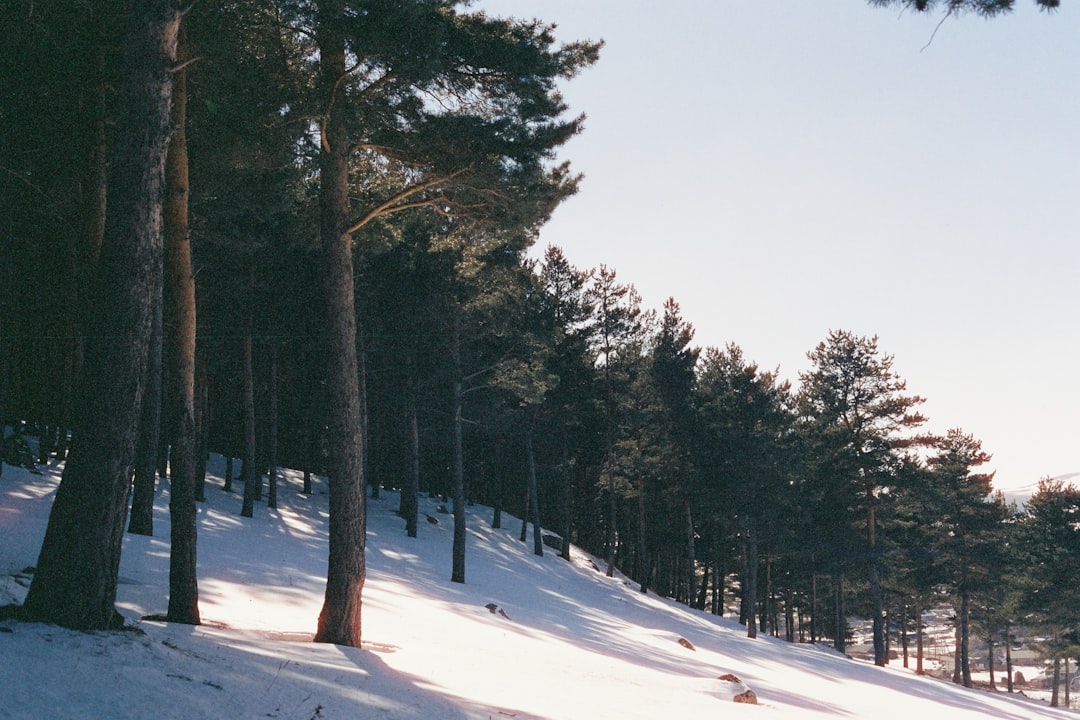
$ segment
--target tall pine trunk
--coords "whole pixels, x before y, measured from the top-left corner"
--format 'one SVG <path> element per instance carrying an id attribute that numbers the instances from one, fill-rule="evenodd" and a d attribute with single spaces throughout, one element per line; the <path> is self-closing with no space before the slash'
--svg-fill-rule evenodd
<path id="1" fill-rule="evenodd" d="M 418 536 L 418 504 L 420 460 L 419 431 L 415 400 L 410 396 L 407 412 L 408 460 L 400 501 L 400 511 L 406 522 L 407 536 L 414 538 Z"/>
<path id="2" fill-rule="evenodd" d="M 249 310 L 248 326 L 242 342 L 242 359 L 244 450 L 241 468 L 241 477 L 243 485 L 243 493 L 241 517 L 253 518 L 254 513 L 254 503 L 259 492 L 257 488 L 261 486 L 261 474 L 256 467 L 256 429 L 254 399 L 254 387 L 252 323 Z"/>
<path id="3" fill-rule="evenodd" d="M 269 425 L 267 437 L 268 473 L 268 486 L 267 507 L 277 509 L 278 485 L 277 449 L 278 445 L 278 375 L 279 353 L 277 341 L 272 341 L 270 354 L 269 403 Z"/>
<path id="4" fill-rule="evenodd" d="M 466 531 L 462 416 L 463 391 L 462 384 L 461 351 L 461 308 L 455 305 L 454 311 L 452 339 L 452 360 L 453 368 L 452 393 L 453 506 L 454 523 L 452 557 L 452 582 L 465 583 Z"/>
<path id="5" fill-rule="evenodd" d="M 916 674 L 921 675 L 925 674 L 924 667 L 924 639 L 922 617 L 922 597 L 917 595 L 915 599 L 914 607 L 916 639 Z"/>
<path id="6" fill-rule="evenodd" d="M 205 359 L 205 354 L 197 349 L 195 363 L 195 417 L 196 433 L 198 445 L 197 449 L 195 479 L 196 485 L 196 500 L 202 502 L 206 500 L 205 489 L 209 442 L 210 412 L 210 397 Z"/>
<path id="7" fill-rule="evenodd" d="M 573 494 L 572 471 L 569 461 L 565 438 L 562 443 L 563 451 L 563 460 L 560 466 L 562 493 L 562 544 L 560 552 L 560 557 L 567 561 L 571 560 L 570 548 L 572 529 L 572 516 Z"/>
<path id="8" fill-rule="evenodd" d="M 643 486 L 638 494 L 637 500 L 638 518 L 638 573 L 640 582 L 639 592 L 647 595 L 649 588 L 649 562 L 645 488 Z"/>
<path id="9" fill-rule="evenodd" d="M 684 506 L 687 558 L 687 585 L 688 589 L 687 594 L 687 604 L 692 605 L 697 592 L 695 533 L 694 529 L 692 509 L 689 497 L 684 498 Z"/>
<path id="10" fill-rule="evenodd" d="M 845 581 L 842 573 L 838 573 L 833 576 L 834 606 L 834 626 L 835 630 L 834 647 L 840 653 L 846 653 L 847 627 L 845 600 Z"/>
<path id="11" fill-rule="evenodd" d="M 874 660 L 876 666 L 885 666 L 888 662 L 888 654 L 886 644 L 885 617 L 883 593 L 880 581 L 880 563 L 877 555 L 876 534 L 876 515 L 873 503 L 872 493 L 868 490 L 867 495 L 870 502 L 867 513 L 869 556 L 870 554 L 870 592 L 872 604 L 872 624 Z"/>
<path id="12" fill-rule="evenodd" d="M 529 503 L 533 530 L 533 553 L 538 556 L 543 556 L 542 529 L 541 530 L 538 497 L 538 489 L 536 465 L 533 443 L 534 429 L 534 423 L 530 419 L 526 436 L 526 456 L 528 480 Z"/>
<path id="13" fill-rule="evenodd" d="M 1006 656 L 1005 657 L 1006 663 L 1005 667 L 1007 692 L 1011 694 L 1014 692 L 1014 682 L 1012 652 L 1013 636 L 1011 630 L 1011 626 L 1007 624 L 1004 631 L 1005 643 L 1004 642 Z"/>
<path id="14" fill-rule="evenodd" d="M 116 151 L 111 164 L 110 201 L 87 336 L 83 381 L 73 443 L 51 511 L 35 574 L 23 607 L 25 617 L 79 629 L 108 629 L 123 623 L 115 607 L 121 547 L 143 394 L 145 390 L 155 302 L 162 285 L 161 214 L 171 92 L 170 69 L 174 63 L 180 14 L 171 0 L 146 0 L 127 16 L 118 106 L 126 108 L 118 119 Z"/>
<path id="15" fill-rule="evenodd" d="M 327 472 L 329 488 L 329 552 L 326 590 L 314 641 L 359 647 L 361 643 L 361 608 L 366 569 L 364 553 L 366 532 L 361 409 L 357 352 L 357 324 L 354 290 L 352 244 L 348 229 L 349 196 L 348 133 L 344 116 L 347 106 L 343 81 L 346 71 L 345 38 L 341 35 L 344 18 L 344 0 L 319 0 L 317 38 L 319 49 L 320 79 L 326 115 L 322 118 L 319 191 L 321 258 L 326 324 L 327 392 Z"/>
<path id="16" fill-rule="evenodd" d="M 172 111 L 173 129 L 166 165 L 166 194 L 164 220 L 165 242 L 165 295 L 167 386 L 164 403 L 172 434 L 170 465 L 170 515 L 171 523 L 170 590 L 167 619 L 172 622 L 199 624 L 197 577 L 197 517 L 195 500 L 198 444 L 195 420 L 195 380 L 196 312 L 194 279 L 192 269 L 188 215 L 189 193 L 186 130 L 186 70 L 180 69 L 174 75 Z M 187 58 L 181 30 L 177 55 L 181 62 Z"/>
<path id="17" fill-rule="evenodd" d="M 758 550 L 756 533 L 752 525 L 747 528 L 744 543 L 744 548 L 746 567 L 744 575 L 745 583 L 743 590 L 743 602 L 745 609 L 745 618 L 747 630 L 747 636 L 752 639 L 757 637 L 757 625 L 755 619 L 757 606 L 758 564 Z"/>
<path id="18" fill-rule="evenodd" d="M 964 687 L 973 687 L 970 664 L 970 594 L 966 586 L 966 567 L 963 582 L 965 586 L 960 590 L 959 637 L 960 680 Z"/>
<path id="19" fill-rule="evenodd" d="M 146 383 L 140 408 L 139 435 L 136 442 L 133 493 L 128 524 L 128 533 L 153 536 L 153 508 L 156 491 L 158 457 L 161 438 L 162 368 L 163 319 L 160 294 L 154 298 Z"/>

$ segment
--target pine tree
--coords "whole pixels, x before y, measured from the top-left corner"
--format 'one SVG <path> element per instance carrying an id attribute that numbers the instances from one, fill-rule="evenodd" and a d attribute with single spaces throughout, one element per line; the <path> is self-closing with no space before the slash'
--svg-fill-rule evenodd
<path id="1" fill-rule="evenodd" d="M 195 290 L 190 247 L 189 196 L 186 115 L 187 104 L 186 69 L 182 66 L 173 74 L 172 119 L 173 130 L 166 161 L 166 195 L 164 219 L 165 317 L 163 326 L 166 330 L 163 359 L 168 365 L 168 389 L 163 395 L 164 412 L 170 419 L 166 426 L 172 431 L 170 463 L 170 510 L 171 528 L 169 622 L 199 624 L 197 577 L 196 475 L 198 447 L 195 422 L 195 367 L 196 321 Z M 183 27 L 179 34 L 177 55 L 181 65 L 188 59 Z"/>
<path id="2" fill-rule="evenodd" d="M 626 411 L 625 399 L 631 386 L 632 373 L 642 357 L 645 326 L 641 306 L 641 299 L 634 286 L 618 283 L 615 271 L 601 264 L 585 296 L 593 308 L 595 328 L 593 349 L 600 372 L 601 393 L 604 418 L 604 464 L 600 478 L 606 488 L 607 500 L 605 551 L 607 564 L 606 573 L 610 578 L 614 573 L 618 537 L 617 524 L 619 494 L 625 491 L 626 477 L 620 470 L 619 450 Z"/>
<path id="3" fill-rule="evenodd" d="M 1040 482 L 1037 491 L 1030 499 L 1018 524 L 1016 536 L 1019 561 L 1026 570 L 1017 578 L 1024 586 L 1020 605 L 1032 624 L 1036 625 L 1050 639 L 1043 647 L 1043 654 L 1054 663 L 1056 677 L 1062 660 L 1068 656 L 1069 638 L 1080 625 L 1075 598 L 1075 579 L 1080 571 L 1080 531 L 1076 519 L 1080 514 L 1080 489 L 1059 480 L 1047 478 Z M 1058 686 L 1058 682 L 1054 682 L 1051 706 L 1059 705 Z"/>
<path id="4" fill-rule="evenodd" d="M 125 37 L 120 99 L 128 111 L 121 116 L 111 167 L 109 208 L 96 281 L 94 312 L 88 332 L 79 417 L 73 445 L 53 507 L 34 578 L 23 606 L 27 617 L 81 629 L 105 629 L 120 623 L 114 606 L 124 520 L 126 513 L 142 396 L 146 389 L 146 364 L 155 297 L 161 294 L 162 274 L 161 214 L 171 91 L 170 69 L 174 65 L 180 12 L 172 1 L 145 2 L 124 17 Z"/>
<path id="5" fill-rule="evenodd" d="M 922 12 L 934 11 L 939 7 L 944 7 L 948 14 L 969 11 L 985 16 L 991 17 L 1010 12 L 1015 4 L 1015 0 L 867 0 L 870 5 L 883 7 L 900 6 Z M 1042 10 L 1052 10 L 1060 7 L 1060 0 L 1034 0 L 1035 4 Z"/>
<path id="6" fill-rule="evenodd" d="M 701 350 L 691 345 L 694 334 L 693 326 L 683 319 L 678 303 L 670 297 L 664 304 L 661 318 L 649 355 L 648 377 L 650 386 L 658 401 L 653 427 L 661 442 L 656 475 L 676 511 L 677 523 L 685 528 L 686 596 L 689 605 L 697 597 L 697 562 L 695 542 L 694 510 L 700 494 L 692 457 L 691 440 L 694 426 L 693 405 L 697 362 Z M 645 504 L 644 487 L 639 493 L 639 502 Z M 647 531 L 643 522 L 639 532 L 645 535 Z M 642 506 L 641 518 L 647 517 Z"/>
<path id="7" fill-rule="evenodd" d="M 931 471 L 931 513 L 924 521 L 932 524 L 937 558 L 955 595 L 960 642 L 959 653 L 961 683 L 967 687 L 972 687 L 970 664 L 970 628 L 973 597 L 987 585 L 996 559 L 993 550 L 999 542 L 1006 513 L 1003 505 L 992 500 L 992 473 L 976 473 L 976 469 L 990 461 L 991 457 L 982 450 L 981 442 L 957 429 L 952 429 L 937 442 L 937 452 L 928 461 Z"/>
<path id="8" fill-rule="evenodd" d="M 875 665 L 887 664 L 884 606 L 881 584 L 880 550 L 877 536 L 879 507 L 894 483 L 895 452 L 922 441 L 908 433 L 926 421 L 915 409 L 924 399 L 906 394 L 906 383 L 892 371 L 893 356 L 879 354 L 876 338 L 861 337 L 847 331 L 833 331 L 808 356 L 813 364 L 812 369 L 800 375 L 802 386 L 800 394 L 801 413 L 821 441 L 819 449 L 828 453 L 824 458 L 828 469 L 844 486 L 833 502 L 861 508 L 865 515 L 866 538 L 865 552 L 872 604 Z"/>
<path id="9" fill-rule="evenodd" d="M 746 359 L 740 347 L 733 344 L 722 350 L 707 348 L 698 379 L 696 430 L 696 460 L 710 499 L 707 509 L 715 525 L 736 528 L 745 564 L 741 587 L 748 637 L 756 637 L 758 624 L 755 620 L 758 584 L 759 550 L 763 544 L 775 544 L 779 537 L 789 486 L 781 469 L 788 454 L 784 446 L 792 421 L 788 407 L 790 386 Z"/>
<path id="10" fill-rule="evenodd" d="M 543 432 L 548 439 L 559 487 L 560 533 L 562 537 L 561 558 L 570 561 L 570 544 L 573 536 L 574 474 L 578 457 L 577 446 L 589 419 L 587 409 L 591 404 L 596 371 L 588 352 L 592 329 L 588 322 L 593 309 L 586 298 L 586 289 L 592 273 L 578 269 L 571 265 L 559 247 L 548 246 L 539 269 L 541 313 L 552 336 L 547 370 L 558 379 L 557 385 L 550 390 L 544 420 L 547 427 Z"/>

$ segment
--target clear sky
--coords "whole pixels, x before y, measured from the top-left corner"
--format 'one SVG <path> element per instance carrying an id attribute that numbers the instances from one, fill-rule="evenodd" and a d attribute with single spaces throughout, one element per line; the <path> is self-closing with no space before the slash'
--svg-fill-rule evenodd
<path id="1" fill-rule="evenodd" d="M 658 309 L 669 295 L 679 303 L 701 346 L 739 345 L 749 358 L 793 381 L 810 366 L 805 355 L 833 329 L 875 336 L 912 393 L 925 397 L 930 431 L 961 427 L 994 455 L 995 487 L 1009 489 L 1080 471 L 1080 322 L 1076 313 L 1080 291 L 1080 8 L 1071 2 L 1050 16 L 1023 0 L 1011 15 L 988 21 L 974 15 L 948 17 L 870 7 L 862 0 L 484 0 L 473 6 L 501 16 L 534 17 L 556 23 L 560 40 L 604 39 L 601 62 L 564 87 L 571 110 L 587 114 L 586 130 L 563 153 L 586 180 L 541 233 L 540 247 L 557 244 L 578 268 L 607 265 L 642 294 L 646 307 Z"/>

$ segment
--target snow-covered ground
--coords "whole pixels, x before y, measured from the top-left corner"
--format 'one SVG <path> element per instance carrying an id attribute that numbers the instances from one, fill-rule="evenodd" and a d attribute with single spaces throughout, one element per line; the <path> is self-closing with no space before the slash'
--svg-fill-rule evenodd
<path id="1" fill-rule="evenodd" d="M 695 717 L 934 719 L 1064 718 L 1076 715 L 1026 698 L 963 689 L 893 668 L 878 669 L 819 648 L 762 638 L 749 641 L 739 625 L 639 592 L 622 577 L 607 578 L 579 551 L 570 564 L 550 553 L 539 559 L 518 539 L 519 521 L 507 520 L 505 529 L 491 530 L 488 508 L 470 507 L 466 585 L 450 583 L 452 520 L 426 498 L 420 508 L 439 523 L 421 522 L 419 538 L 408 539 L 396 511 L 398 495 L 387 491 L 369 506 L 368 578 L 364 593 L 364 648 L 356 649 L 310 643 L 324 592 L 327 516 L 325 486 L 317 481 L 312 497 L 301 494 L 299 477 L 289 473 L 276 511 L 258 505 L 254 520 L 239 517 L 240 496 L 224 493 L 215 477 L 199 510 L 199 567 L 202 626 L 192 627 L 139 619 L 167 609 L 168 565 L 168 487 L 159 490 L 153 538 L 126 536 L 117 603 L 136 632 L 80 633 L 37 624 L 0 622 L 0 719 L 279 718 L 305 720 L 344 718 L 440 719 L 527 718 L 650 720 Z M 0 481 L 0 605 L 22 600 L 37 555 L 60 470 L 50 465 L 41 476 L 7 466 Z M 757 695 L 758 706 L 731 702 L 746 687 Z M 717 679 L 730 672 L 739 682 Z M 210 470 L 220 476 L 220 461 Z"/>

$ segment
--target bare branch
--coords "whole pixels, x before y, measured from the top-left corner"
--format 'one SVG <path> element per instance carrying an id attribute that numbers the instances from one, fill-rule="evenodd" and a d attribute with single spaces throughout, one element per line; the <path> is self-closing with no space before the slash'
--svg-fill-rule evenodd
<path id="1" fill-rule="evenodd" d="M 201 60 L 206 59 L 202 56 L 192 58 L 180 64 L 173 67 L 169 68 L 168 72 L 171 74 L 177 73 L 183 70 L 189 66 Z"/>
<path id="2" fill-rule="evenodd" d="M 920 50 L 920 52 L 925 51 L 932 43 L 938 31 L 949 17 L 954 14 L 955 8 L 950 6 L 940 21 L 935 27 L 927 43 Z"/>
<path id="3" fill-rule="evenodd" d="M 418 194 L 430 189 L 446 183 L 467 172 L 470 168 L 462 168 L 447 175 L 439 177 L 408 187 L 374 208 L 346 230 L 348 234 L 354 233 L 375 219 L 379 217 L 412 208 L 430 206 L 434 200 L 406 203 L 405 201 Z"/>

